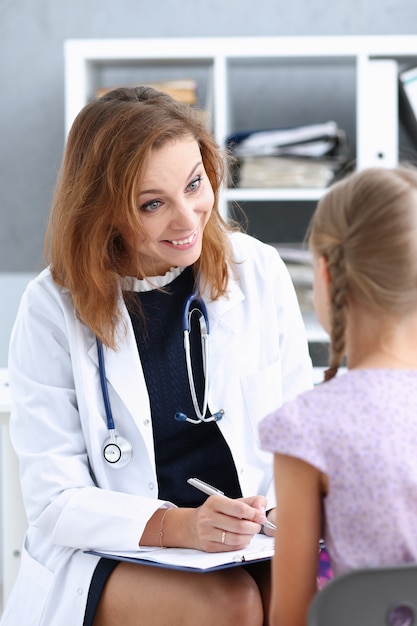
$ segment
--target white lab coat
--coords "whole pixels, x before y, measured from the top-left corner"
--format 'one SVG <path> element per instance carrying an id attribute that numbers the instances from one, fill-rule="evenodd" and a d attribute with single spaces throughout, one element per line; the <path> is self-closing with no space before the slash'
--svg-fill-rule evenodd
<path id="1" fill-rule="evenodd" d="M 109 392 L 116 429 L 133 444 L 133 456 L 128 466 L 116 470 L 102 460 L 102 445 L 108 434 L 100 386 L 96 346 L 94 334 L 76 318 L 69 291 L 56 286 L 47 268 L 30 283 L 22 299 L 11 340 L 9 370 L 13 407 L 10 425 L 12 440 L 20 461 L 22 489 L 29 527 L 25 540 L 19 573 L 2 618 L 0 626 L 75 626 L 82 625 L 90 580 L 98 558 L 84 553 L 85 549 L 108 550 L 135 550 L 148 519 L 163 504 L 158 497 L 149 400 L 133 331 L 128 313 L 124 308 L 125 333 L 120 329 L 119 350 L 104 350 Z M 258 448 L 258 422 L 284 401 L 312 386 L 312 372 L 304 327 L 291 280 L 283 263 L 275 249 L 243 234 L 233 234 L 232 239 L 237 269 L 236 280 L 231 280 L 229 297 L 213 302 L 204 294 L 210 322 L 209 405 L 212 411 L 224 409 L 224 417 L 218 424 L 231 449 L 244 495 L 266 494 L 269 507 L 274 505 L 272 456 Z"/>

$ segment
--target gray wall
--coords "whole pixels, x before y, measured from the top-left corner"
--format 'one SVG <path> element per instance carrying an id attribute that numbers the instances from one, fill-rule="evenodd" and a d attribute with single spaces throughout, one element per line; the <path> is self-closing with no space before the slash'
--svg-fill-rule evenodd
<path id="1" fill-rule="evenodd" d="M 186 0 L 168 1 L 120 0 L 113 2 L 102 0 L 0 0 L 0 86 L 2 90 L 0 124 L 0 272 L 35 272 L 42 267 L 42 240 L 52 192 L 64 145 L 64 85 L 63 42 L 66 38 L 131 37 L 234 36 L 360 34 L 414 34 L 417 28 L 417 0 L 348 0 L 332 2 L 328 0 L 297 0 L 285 3 L 281 0 Z"/>

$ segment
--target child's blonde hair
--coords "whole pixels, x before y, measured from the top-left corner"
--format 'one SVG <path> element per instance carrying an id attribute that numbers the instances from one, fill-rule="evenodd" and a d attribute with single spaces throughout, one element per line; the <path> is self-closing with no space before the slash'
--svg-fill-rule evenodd
<path id="1" fill-rule="evenodd" d="M 370 309 L 400 316 L 408 313 L 417 307 L 417 170 L 406 165 L 394 169 L 370 168 L 353 174 L 335 184 L 319 202 L 309 227 L 309 244 L 314 253 L 327 259 L 330 281 L 330 340 L 330 360 L 326 380 L 334 376 L 343 359 L 345 350 L 346 312 L 350 295 Z"/>

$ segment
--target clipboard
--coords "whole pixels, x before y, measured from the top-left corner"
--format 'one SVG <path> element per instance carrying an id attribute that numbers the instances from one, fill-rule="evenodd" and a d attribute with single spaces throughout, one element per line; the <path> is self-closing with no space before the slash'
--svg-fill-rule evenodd
<path id="1" fill-rule="evenodd" d="M 251 563 L 271 560 L 274 552 L 274 538 L 261 534 L 254 536 L 249 545 L 244 549 L 218 553 L 210 553 L 198 550 L 185 548 L 153 548 L 144 550 L 132 551 L 110 552 L 91 549 L 84 552 L 104 558 L 141 564 L 156 567 L 202 573 L 239 566 Z"/>

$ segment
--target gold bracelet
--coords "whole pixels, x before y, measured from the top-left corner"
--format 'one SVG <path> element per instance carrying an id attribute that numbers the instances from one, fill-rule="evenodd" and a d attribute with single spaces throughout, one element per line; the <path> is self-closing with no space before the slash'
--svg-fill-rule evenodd
<path id="1" fill-rule="evenodd" d="M 168 508 L 167 508 L 161 519 L 159 530 L 159 534 L 160 546 L 162 548 L 166 547 L 163 544 L 163 529 L 165 518 L 167 514 L 170 509 Z"/>

